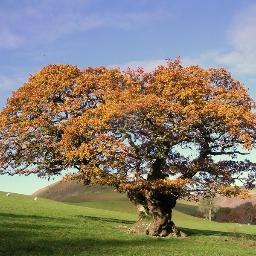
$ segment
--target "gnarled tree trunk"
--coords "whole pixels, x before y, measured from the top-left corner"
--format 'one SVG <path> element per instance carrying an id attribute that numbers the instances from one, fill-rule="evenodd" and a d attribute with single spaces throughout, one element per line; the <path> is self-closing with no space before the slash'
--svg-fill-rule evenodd
<path id="1" fill-rule="evenodd" d="M 178 192 L 174 190 L 161 188 L 152 188 L 152 190 L 146 189 L 144 190 L 130 191 L 127 193 L 128 197 L 136 206 L 141 205 L 145 209 L 146 213 L 152 217 L 150 225 L 146 225 L 141 218 L 142 214 L 140 214 L 138 221 L 133 227 L 133 231 L 140 230 L 140 234 L 143 228 L 145 228 L 145 233 L 152 236 L 159 236 L 163 237 L 170 236 L 180 236 L 181 234 L 177 229 L 172 219 L 172 211 L 176 204 L 178 197 Z M 156 182 L 161 179 L 164 179 L 168 177 L 168 175 L 162 171 L 164 168 L 165 162 L 165 158 L 157 158 L 152 165 L 151 171 L 148 175 L 147 180 L 150 181 Z M 165 152 L 168 153 L 168 150 Z"/>
<path id="2" fill-rule="evenodd" d="M 148 192 L 147 194 L 146 192 L 146 197 L 148 209 L 149 212 L 152 217 L 152 221 L 148 227 L 147 232 L 148 235 L 165 237 L 170 235 L 173 236 L 179 236 L 180 234 L 172 220 L 172 209 L 175 207 L 176 203 L 177 197 L 173 195 L 156 192 Z"/>
<path id="3" fill-rule="evenodd" d="M 176 204 L 177 197 L 173 194 L 156 191 L 143 191 L 145 192 L 137 191 L 128 192 L 128 197 L 132 202 L 136 204 L 137 207 L 141 206 L 145 211 L 151 217 L 150 224 L 148 220 L 143 219 L 141 214 L 139 214 L 138 220 L 135 224 L 131 229 L 132 232 L 142 234 L 146 234 L 152 236 L 159 236 L 163 237 L 170 236 L 180 236 L 181 233 L 178 231 L 172 219 L 172 210 Z"/>

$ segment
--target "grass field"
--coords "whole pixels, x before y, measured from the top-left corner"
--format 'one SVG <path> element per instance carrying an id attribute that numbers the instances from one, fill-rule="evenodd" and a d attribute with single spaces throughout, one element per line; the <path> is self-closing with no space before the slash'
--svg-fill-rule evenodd
<path id="1" fill-rule="evenodd" d="M 256 226 L 252 226 L 236 224 L 209 223 L 207 221 L 190 216 L 178 211 L 174 211 L 174 220 L 181 229 L 189 235 L 187 238 L 154 238 L 126 233 L 124 230 L 135 221 L 136 217 L 134 213 L 134 208 L 124 200 L 89 202 L 76 204 L 69 204 L 42 199 L 34 202 L 33 197 L 13 194 L 9 197 L 0 192 L 0 256 L 51 255 L 102 255 L 182 255 L 214 255 L 218 256 L 239 255 L 255 255 L 256 247 Z"/>

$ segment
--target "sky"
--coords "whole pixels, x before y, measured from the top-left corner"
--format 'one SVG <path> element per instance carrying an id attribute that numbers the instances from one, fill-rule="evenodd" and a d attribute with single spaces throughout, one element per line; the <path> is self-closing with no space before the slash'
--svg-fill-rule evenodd
<path id="1" fill-rule="evenodd" d="M 128 67 L 142 66 L 149 70 L 155 66 L 164 63 L 166 59 L 181 56 L 184 65 L 197 64 L 207 67 L 224 67 L 231 71 L 232 75 L 246 86 L 254 99 L 256 98 L 256 0 L 250 0 L 142 0 L 4 0 L 0 0 L 0 109 L 4 106 L 7 99 L 15 89 L 21 86 L 30 75 L 49 64 L 57 64 L 68 63 L 84 68 L 90 66 L 119 66 L 124 69 Z M 53 182 L 33 176 L 0 176 L 0 191 L 7 191 L 25 194 L 29 194 L 46 185 Z M 251 158 L 256 157 L 255 151 Z"/>

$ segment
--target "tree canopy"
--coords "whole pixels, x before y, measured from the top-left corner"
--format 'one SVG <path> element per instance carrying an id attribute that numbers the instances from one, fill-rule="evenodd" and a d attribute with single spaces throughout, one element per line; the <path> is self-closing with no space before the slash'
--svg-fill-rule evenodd
<path id="1" fill-rule="evenodd" d="M 256 124 L 255 103 L 244 86 L 232 77 L 228 71 L 222 68 L 211 68 L 207 69 L 197 66 L 182 67 L 179 58 L 156 68 L 148 73 L 141 68 L 122 71 L 117 68 L 96 67 L 83 70 L 71 65 L 49 65 L 30 77 L 27 82 L 12 95 L 0 115 L 0 174 L 35 174 L 42 176 L 58 175 L 64 170 L 71 170 L 69 177 L 87 182 L 112 185 L 119 191 L 127 191 L 131 200 L 141 203 L 150 211 L 149 198 L 155 198 L 159 201 L 166 201 L 166 195 L 172 195 L 176 199 L 182 196 L 201 194 L 214 184 L 216 191 L 229 195 L 240 193 L 237 181 L 246 188 L 253 188 L 256 175 L 256 164 L 248 160 L 239 160 L 239 156 L 250 152 L 256 145 Z"/>

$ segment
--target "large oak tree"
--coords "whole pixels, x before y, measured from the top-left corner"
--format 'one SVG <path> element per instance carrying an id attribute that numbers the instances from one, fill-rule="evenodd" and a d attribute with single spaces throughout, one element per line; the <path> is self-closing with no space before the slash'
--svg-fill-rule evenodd
<path id="1" fill-rule="evenodd" d="M 39 176 L 48 176 L 57 175 L 64 171 L 70 170 L 69 178 L 78 179 L 88 183 L 108 184 L 121 192 L 126 192 L 131 201 L 142 206 L 153 218 L 146 231 L 149 235 L 166 236 L 173 234 L 176 230 L 171 215 L 177 199 L 186 196 L 202 195 L 214 187 L 216 192 L 234 196 L 242 191 L 238 186 L 249 189 L 254 186 L 256 175 L 256 164 L 247 160 L 240 160 L 239 156 L 250 152 L 255 146 L 256 116 L 254 111 L 255 103 L 243 85 L 232 77 L 229 72 L 222 68 L 205 69 L 198 66 L 183 67 L 178 59 L 157 68 L 151 72 L 146 72 L 141 68 L 124 72 L 117 68 L 109 69 L 104 67 L 90 68 L 83 70 L 71 65 L 49 65 L 29 78 L 27 82 L 12 95 L 0 115 L 0 174 L 35 174 Z"/>

